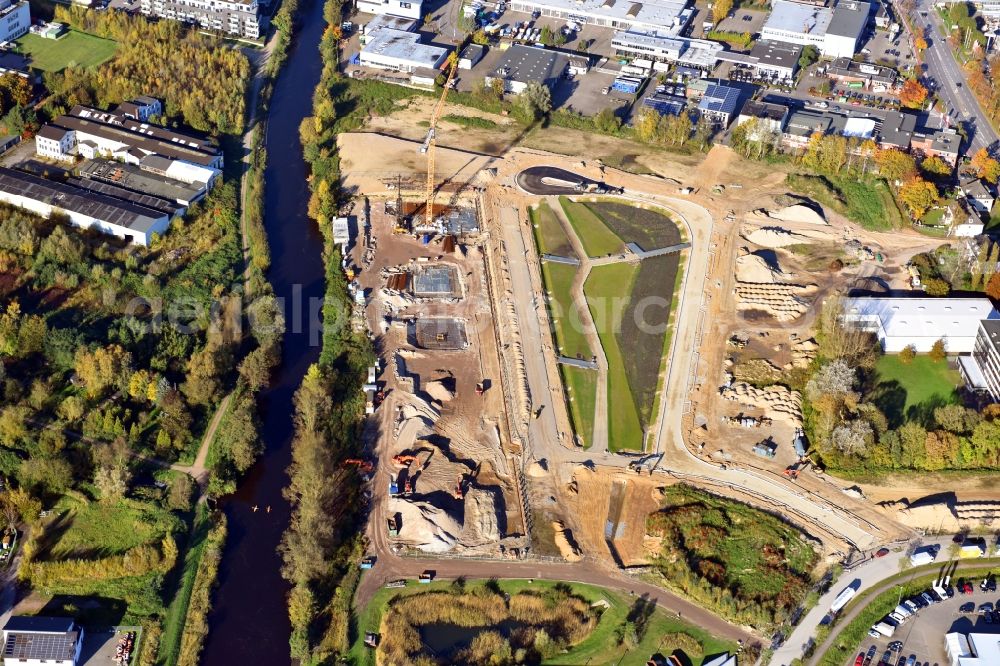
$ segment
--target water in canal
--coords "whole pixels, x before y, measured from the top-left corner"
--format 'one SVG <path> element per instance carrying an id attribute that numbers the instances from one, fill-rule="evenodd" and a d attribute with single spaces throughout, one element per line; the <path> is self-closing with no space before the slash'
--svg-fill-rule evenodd
<path id="1" fill-rule="evenodd" d="M 271 267 L 267 275 L 278 297 L 283 299 L 287 327 L 283 347 L 283 360 L 270 389 L 262 394 L 262 432 L 266 451 L 235 494 L 221 502 L 228 519 L 229 534 L 219 571 L 219 587 L 215 593 L 209 632 L 201 662 L 209 666 L 236 664 L 290 664 L 288 639 L 291 631 L 286 608 L 287 585 L 280 575 L 281 560 L 276 550 L 291 511 L 280 493 L 288 481 L 285 471 L 290 461 L 293 429 L 293 396 L 309 365 L 318 359 L 320 332 L 309 320 L 324 292 L 321 236 L 307 215 L 308 189 L 298 130 L 301 120 L 311 113 L 311 98 L 322 71 L 318 48 L 324 25 L 321 0 L 305 0 L 300 13 L 300 26 L 271 98 L 266 144 L 269 162 L 266 168 L 265 222 L 271 250 Z"/>

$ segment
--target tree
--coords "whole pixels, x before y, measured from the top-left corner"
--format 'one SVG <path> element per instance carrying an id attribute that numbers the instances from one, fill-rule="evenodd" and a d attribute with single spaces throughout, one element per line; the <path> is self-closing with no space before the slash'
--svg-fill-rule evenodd
<path id="1" fill-rule="evenodd" d="M 247 354 L 239 365 L 239 371 L 241 376 L 247 384 L 251 391 L 256 391 L 269 385 L 272 367 L 276 364 L 268 350 L 262 347 L 257 347 Z"/>
<path id="2" fill-rule="evenodd" d="M 994 273 L 989 280 L 986 286 L 985 291 L 986 295 L 995 301 L 1000 301 L 1000 273 Z"/>
<path id="3" fill-rule="evenodd" d="M 854 390 L 857 382 L 857 372 L 849 366 L 844 359 L 836 359 L 822 366 L 807 383 L 805 389 L 808 396 L 813 400 L 822 395 L 843 396 L 856 395 Z"/>
<path id="4" fill-rule="evenodd" d="M 171 509 L 185 511 L 190 508 L 192 494 L 194 489 L 194 483 L 189 475 L 180 473 L 175 475 L 171 481 L 168 499 L 168 504 Z"/>
<path id="5" fill-rule="evenodd" d="M 29 105 L 33 96 L 32 86 L 28 79 L 12 72 L 0 76 L 0 95 L 2 95 L 2 108 L 8 108 L 15 106 L 20 106 L 25 107 Z"/>
<path id="6" fill-rule="evenodd" d="M 717 25 L 719 23 L 727 17 L 732 9 L 733 5 L 733 0 L 715 0 L 712 9 L 714 21 Z"/>
<path id="7" fill-rule="evenodd" d="M 914 46 L 917 51 L 923 51 L 928 48 L 928 44 L 926 40 L 922 35 L 918 35 L 914 41 Z"/>
<path id="8" fill-rule="evenodd" d="M 807 68 L 816 62 L 819 57 L 819 52 L 816 46 L 810 44 L 804 47 L 798 61 L 798 64 L 801 69 Z"/>
<path id="9" fill-rule="evenodd" d="M 950 176 L 952 172 L 952 166 L 939 157 L 933 155 L 924 159 L 921 163 L 921 170 L 927 174 L 933 176 Z"/>
<path id="10" fill-rule="evenodd" d="M 9 406 L 4 408 L 0 413 L 0 441 L 3 445 L 12 447 L 16 445 L 28 435 L 27 422 L 30 416 L 30 411 L 27 407 L 21 406 Z"/>
<path id="11" fill-rule="evenodd" d="M 21 482 L 30 487 L 41 487 L 52 493 L 60 493 L 71 487 L 73 476 L 69 462 L 61 458 L 45 458 L 37 457 L 24 460 L 21 464 L 19 475 Z"/>
<path id="12" fill-rule="evenodd" d="M 874 441 L 874 434 L 871 424 L 863 420 L 853 420 L 836 427 L 831 434 L 831 444 L 842 453 L 849 456 L 858 455 L 864 455 Z"/>
<path id="13" fill-rule="evenodd" d="M 692 129 L 692 122 L 690 117 L 687 113 L 683 112 L 677 116 L 671 116 L 667 118 L 664 130 L 664 138 L 673 145 L 683 145 L 690 138 Z"/>
<path id="14" fill-rule="evenodd" d="M 876 150 L 875 155 L 875 161 L 879 169 L 879 173 L 885 178 L 890 181 L 901 181 L 916 174 L 916 164 L 914 158 L 908 154 L 897 149 L 892 148 Z"/>
<path id="15" fill-rule="evenodd" d="M 915 219 L 921 218 L 927 210 L 939 200 L 937 188 L 931 183 L 915 175 L 899 189 L 899 197 Z"/>
<path id="16" fill-rule="evenodd" d="M 95 473 L 94 483 L 100 493 L 102 501 L 113 502 L 122 499 L 128 491 L 131 475 L 125 464 L 115 466 L 100 466 Z"/>
<path id="17" fill-rule="evenodd" d="M 1000 162 L 990 156 L 985 148 L 981 148 L 973 155 L 970 165 L 977 177 L 986 180 L 992 184 L 996 184 L 1000 175 Z"/>
<path id="18" fill-rule="evenodd" d="M 114 385 L 122 385 L 130 370 L 131 362 L 131 354 L 118 345 L 114 344 L 92 351 L 82 346 L 77 352 L 75 362 L 75 369 L 78 375 L 85 385 L 89 396 L 94 397 L 101 395 L 105 390 Z"/>
<path id="19" fill-rule="evenodd" d="M 900 100 L 903 106 L 916 109 L 922 108 L 927 99 L 928 93 L 927 89 L 916 79 L 908 79 L 904 84 L 900 93 Z"/>
<path id="20" fill-rule="evenodd" d="M 915 358 L 916 354 L 916 347 L 912 344 L 905 347 L 899 352 L 898 357 L 900 363 L 907 365 L 911 364 Z"/>
<path id="21" fill-rule="evenodd" d="M 3 122 L 7 129 L 8 133 L 28 138 L 32 137 L 38 130 L 40 125 L 33 107 L 17 105 L 11 108 L 3 118 Z"/>
<path id="22" fill-rule="evenodd" d="M 952 404 L 939 407 L 934 410 L 934 421 L 942 429 L 955 434 L 964 435 L 972 432 L 982 419 L 977 411 L 958 405 Z"/>
<path id="23" fill-rule="evenodd" d="M 530 122 L 536 121 L 550 112 L 552 108 L 551 92 L 547 86 L 537 81 L 530 81 L 525 89 L 518 97 L 518 105 L 524 115 L 526 120 Z"/>
<path id="24" fill-rule="evenodd" d="M 929 356 L 933 361 L 938 362 L 943 361 L 946 357 L 946 343 L 943 338 L 935 341 L 929 353 Z"/>
<path id="25" fill-rule="evenodd" d="M 475 44 L 484 46 L 489 44 L 489 38 L 482 29 L 473 32 L 472 41 Z"/>
<path id="26" fill-rule="evenodd" d="M 924 292 L 929 296 L 942 297 L 948 296 L 950 292 L 950 285 L 945 280 L 938 278 L 928 278 L 923 281 Z"/>
<path id="27" fill-rule="evenodd" d="M 637 115 L 634 125 L 636 133 L 640 140 L 646 143 L 651 143 L 659 138 L 660 116 L 655 110 L 648 108 L 643 108 Z"/>

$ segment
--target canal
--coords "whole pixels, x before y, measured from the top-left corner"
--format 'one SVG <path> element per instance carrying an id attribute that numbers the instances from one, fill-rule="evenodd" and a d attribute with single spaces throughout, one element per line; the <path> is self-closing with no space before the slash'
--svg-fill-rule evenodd
<path id="1" fill-rule="evenodd" d="M 291 511 L 281 492 L 289 481 L 285 471 L 290 462 L 293 430 L 293 396 L 308 367 L 319 358 L 321 336 L 315 319 L 324 290 L 323 241 L 313 221 L 307 217 L 308 189 L 299 136 L 300 121 L 311 113 L 311 99 L 322 69 L 318 49 L 324 27 L 322 0 L 304 0 L 300 13 L 300 25 L 274 89 L 268 114 L 265 221 L 271 252 L 271 267 L 267 275 L 278 297 L 283 300 L 287 327 L 283 342 L 283 359 L 270 388 L 261 395 L 263 455 L 234 494 L 220 503 L 228 519 L 229 534 L 221 563 L 210 621 L 210 629 L 201 662 L 210 666 L 234 664 L 290 664 L 289 645 L 290 626 L 286 605 L 287 585 L 280 575 L 281 561 L 277 548 Z"/>

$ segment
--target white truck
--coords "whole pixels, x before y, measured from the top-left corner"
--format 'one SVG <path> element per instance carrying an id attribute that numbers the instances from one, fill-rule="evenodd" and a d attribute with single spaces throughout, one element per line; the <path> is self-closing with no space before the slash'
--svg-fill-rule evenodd
<path id="1" fill-rule="evenodd" d="M 830 610 L 831 613 L 837 613 L 849 603 L 851 599 L 853 599 L 856 594 L 856 590 L 852 587 L 847 587 L 839 593 L 831 605 Z"/>
<path id="2" fill-rule="evenodd" d="M 885 622 L 880 622 L 872 626 L 873 630 L 881 634 L 886 637 L 890 637 L 894 634 L 895 628 L 891 625 Z"/>
<path id="3" fill-rule="evenodd" d="M 912 566 L 919 566 L 929 564 L 936 559 L 936 551 L 929 547 L 925 547 L 919 548 L 910 556 L 910 561 Z"/>

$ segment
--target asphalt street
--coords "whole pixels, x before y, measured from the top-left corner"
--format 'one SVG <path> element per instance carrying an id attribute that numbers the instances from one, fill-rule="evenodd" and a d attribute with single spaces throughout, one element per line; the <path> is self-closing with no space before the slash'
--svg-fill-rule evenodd
<path id="1" fill-rule="evenodd" d="M 595 182 L 569 171 L 555 167 L 543 166 L 538 166 L 525 169 L 517 174 L 516 180 L 517 184 L 521 189 L 530 194 L 548 196 L 581 194 L 574 186 L 578 183 L 590 184 Z"/>
<path id="2" fill-rule="evenodd" d="M 923 53 L 923 60 L 927 67 L 925 74 L 936 82 L 936 90 L 948 108 L 952 121 L 964 121 L 968 124 L 971 137 L 971 145 L 967 152 L 971 154 L 984 147 L 994 149 L 998 137 L 990 122 L 972 93 L 967 86 L 962 68 L 956 60 L 952 49 L 939 29 L 942 23 L 930 0 L 923 0 L 917 5 L 920 12 L 915 18 L 917 29 L 925 29 L 929 46 Z"/>

